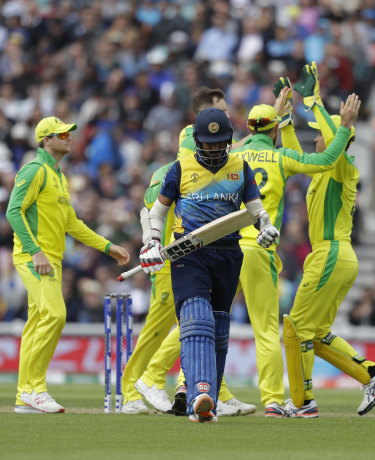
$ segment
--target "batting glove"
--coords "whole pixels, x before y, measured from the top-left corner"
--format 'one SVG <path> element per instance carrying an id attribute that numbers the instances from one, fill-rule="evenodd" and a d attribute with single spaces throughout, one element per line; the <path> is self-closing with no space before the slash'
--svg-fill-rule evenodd
<path id="1" fill-rule="evenodd" d="M 150 240 L 146 245 L 141 248 L 140 253 L 140 263 L 144 272 L 147 274 L 152 273 L 159 271 L 163 268 L 165 263 L 164 258 L 162 252 L 162 247 L 159 241 L 155 240 Z"/>
<path id="2" fill-rule="evenodd" d="M 294 86 L 294 90 L 300 94 L 304 99 L 305 110 L 307 111 L 312 108 L 315 104 L 323 106 L 323 104 L 320 95 L 320 83 L 319 85 L 317 66 L 315 60 L 309 65 L 305 65 L 303 68 L 301 80 Z"/>
<path id="3" fill-rule="evenodd" d="M 264 210 L 259 214 L 260 224 L 260 232 L 257 237 L 257 243 L 264 248 L 268 248 L 277 241 L 280 235 L 279 231 L 272 225 L 269 219 L 268 213 Z"/>
<path id="4" fill-rule="evenodd" d="M 279 126 L 281 128 L 289 124 L 293 124 L 292 111 L 293 113 L 292 96 L 292 92 L 290 92 L 287 97 L 287 102 L 291 103 L 290 104 L 290 108 L 280 117 Z M 285 86 L 292 89 L 290 81 L 288 77 L 280 77 L 276 82 L 273 89 L 273 92 L 277 100 L 281 91 Z"/>

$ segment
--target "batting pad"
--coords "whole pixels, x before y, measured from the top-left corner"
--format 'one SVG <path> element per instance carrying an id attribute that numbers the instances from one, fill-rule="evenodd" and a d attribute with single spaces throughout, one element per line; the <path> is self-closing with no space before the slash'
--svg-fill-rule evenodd
<path id="1" fill-rule="evenodd" d="M 192 414 L 192 402 L 196 396 L 202 393 L 208 393 L 215 402 L 216 400 L 216 367 L 215 344 L 215 322 L 210 303 L 206 299 L 199 297 L 194 297 L 183 302 L 180 313 L 181 364 L 187 383 L 187 410 L 188 414 Z"/>
<path id="2" fill-rule="evenodd" d="M 217 312 L 213 312 L 215 320 L 215 342 L 216 362 L 217 384 L 217 395 L 219 395 L 220 389 L 225 367 L 226 357 L 228 350 L 229 341 L 230 321 L 230 317 L 229 313 L 225 312 Z"/>
<path id="3" fill-rule="evenodd" d="M 371 377 L 367 370 L 360 364 L 367 360 L 358 354 L 345 340 L 330 333 L 327 336 L 320 340 L 316 339 L 313 340 L 314 346 L 314 353 L 318 356 L 361 383 L 367 385 L 370 381 Z"/>
<path id="4" fill-rule="evenodd" d="M 301 407 L 304 403 L 304 378 L 302 362 L 301 345 L 294 324 L 289 315 L 284 315 L 283 320 L 283 338 L 286 356 L 289 382 L 291 395 L 293 403 L 296 407 Z"/>

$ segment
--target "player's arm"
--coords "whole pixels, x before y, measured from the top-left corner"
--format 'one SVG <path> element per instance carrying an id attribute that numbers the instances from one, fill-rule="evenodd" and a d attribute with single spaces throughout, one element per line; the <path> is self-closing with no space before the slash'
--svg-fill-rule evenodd
<path id="1" fill-rule="evenodd" d="M 84 244 L 107 254 L 116 260 L 119 265 L 126 265 L 129 261 L 130 257 L 127 251 L 123 248 L 121 246 L 115 245 L 105 238 L 92 230 L 80 219 L 77 218 L 74 208 L 69 206 L 67 221 L 66 232 L 76 239 Z"/>
<path id="2" fill-rule="evenodd" d="M 141 216 L 141 221 L 143 232 L 142 238 L 145 243 L 140 252 L 140 262 L 143 270 L 146 274 L 161 270 L 164 265 L 164 258 L 161 251 L 162 247 L 160 243 L 162 233 L 165 219 L 172 204 L 177 198 L 179 194 L 179 163 L 177 160 L 169 169 L 164 178 L 161 187 L 161 191 L 148 214 L 145 210 Z"/>
<path id="3" fill-rule="evenodd" d="M 353 94 L 347 98 L 345 103 L 341 103 L 340 113 L 341 119 L 341 124 L 332 142 L 324 152 L 308 154 L 304 153 L 300 155 L 296 152 L 289 150 L 284 150 L 281 155 L 283 170 L 289 174 L 304 173 L 313 173 L 320 172 L 332 169 L 336 166 L 340 156 L 345 149 L 351 134 L 351 128 L 358 116 L 359 108 L 361 103 L 357 95 Z"/>
<path id="4" fill-rule="evenodd" d="M 276 82 L 274 86 L 273 92 L 276 98 L 274 107 L 280 119 L 279 124 L 281 134 L 282 146 L 302 153 L 302 149 L 299 142 L 294 129 L 293 113 L 292 90 L 290 81 L 288 77 L 280 77 Z"/>
<path id="5" fill-rule="evenodd" d="M 250 215 L 252 215 L 257 222 L 254 226 L 259 230 L 257 241 L 259 245 L 265 248 L 269 247 L 274 243 L 280 235 L 278 230 L 271 224 L 268 214 L 264 208 L 260 197 L 260 193 L 256 183 L 254 174 L 249 165 L 245 160 L 244 162 L 244 177 L 245 175 L 244 201 L 246 208 Z"/>

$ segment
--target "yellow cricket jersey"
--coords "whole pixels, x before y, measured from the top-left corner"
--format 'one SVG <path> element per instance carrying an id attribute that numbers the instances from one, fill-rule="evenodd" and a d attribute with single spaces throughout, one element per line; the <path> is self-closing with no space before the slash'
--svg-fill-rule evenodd
<path id="1" fill-rule="evenodd" d="M 32 254 L 42 250 L 50 262 L 60 265 L 65 248 L 65 234 L 67 233 L 83 243 L 94 248 L 107 253 L 109 248 L 112 243 L 103 237 L 98 235 L 78 219 L 74 210 L 70 203 L 70 198 L 68 182 L 60 167 L 57 171 L 53 166 L 57 162 L 46 150 L 39 148 L 36 158 L 22 167 L 16 176 L 15 183 L 10 199 L 6 216 L 14 231 L 14 243 L 13 258 L 15 264 L 32 262 Z"/>
<path id="2" fill-rule="evenodd" d="M 354 164 L 354 157 L 349 156 L 345 150 L 344 153 L 336 164 L 334 169 L 321 173 L 315 174 L 308 189 L 306 198 L 309 223 L 309 235 L 310 241 L 313 246 L 327 240 L 345 241 L 350 242 L 350 237 L 352 228 L 357 186 L 359 178 L 359 174 L 358 170 Z M 336 128 L 324 107 L 314 105 L 313 111 L 325 141 L 326 146 L 330 144 L 336 133 Z"/>
<path id="3" fill-rule="evenodd" d="M 286 182 L 289 177 L 298 173 L 312 174 L 333 169 L 338 162 L 341 153 L 343 152 L 350 135 L 350 131 L 341 126 L 336 137 L 323 154 L 314 153 L 309 154 L 286 148 L 275 148 L 270 137 L 264 134 L 256 134 L 246 141 L 240 149 L 232 151 L 230 155 L 242 158 L 248 162 L 253 171 L 261 194 L 260 197 L 273 225 L 280 230 L 284 208 L 284 193 Z M 241 246 L 258 246 L 256 239 L 258 232 L 252 225 L 241 231 L 242 238 L 240 242 Z M 276 251 L 276 245 L 272 245 L 269 250 Z"/>

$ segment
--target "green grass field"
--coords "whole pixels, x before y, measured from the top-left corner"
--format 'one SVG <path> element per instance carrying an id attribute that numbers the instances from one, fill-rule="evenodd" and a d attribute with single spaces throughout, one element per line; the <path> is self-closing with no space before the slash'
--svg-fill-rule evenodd
<path id="1" fill-rule="evenodd" d="M 233 388 L 235 395 L 245 401 L 257 403 L 258 410 L 254 415 L 238 417 L 220 417 L 218 424 L 196 424 L 189 422 L 187 418 L 153 414 L 145 415 L 103 414 L 103 387 L 99 385 L 50 385 L 49 390 L 56 400 L 66 407 L 66 414 L 20 415 L 13 412 L 15 384 L 0 383 L 0 459 L 22 459 L 151 459 L 175 460 L 192 459 L 295 459 L 304 460 L 324 458 L 329 459 L 375 459 L 375 410 L 362 417 L 356 415 L 356 409 L 362 399 L 361 391 L 350 390 L 316 390 L 315 394 L 319 405 L 320 417 L 316 419 L 265 419 L 257 388 Z M 171 396 L 174 388 L 170 388 Z"/>

